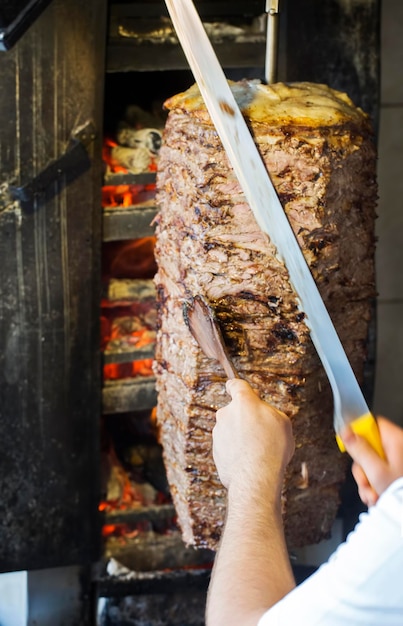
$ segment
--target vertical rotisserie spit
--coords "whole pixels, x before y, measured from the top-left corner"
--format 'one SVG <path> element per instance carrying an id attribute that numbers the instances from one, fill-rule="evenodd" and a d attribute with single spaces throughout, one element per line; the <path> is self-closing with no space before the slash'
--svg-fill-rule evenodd
<path id="1" fill-rule="evenodd" d="M 297 450 L 287 474 L 283 492 L 284 515 L 288 544 L 295 547 L 320 540 L 328 534 L 339 506 L 339 488 L 344 477 L 345 461 L 335 445 L 332 423 L 332 395 L 283 264 L 277 258 L 269 238 L 261 232 L 239 186 L 196 86 L 166 102 L 169 113 L 160 158 L 157 184 L 160 209 L 157 227 L 156 259 L 159 267 L 155 280 L 158 294 L 159 320 L 155 371 L 159 396 L 158 413 L 169 483 L 185 541 L 198 546 L 216 547 L 225 514 L 225 493 L 217 478 L 211 453 L 211 435 L 216 409 L 228 401 L 224 386 L 225 376 L 220 366 L 205 357 L 188 330 L 182 314 L 183 301 L 199 294 L 213 306 L 238 371 L 265 398 L 292 417 Z M 253 80 L 232 84 L 233 91 L 251 129 L 259 149 L 356 374 L 361 380 L 366 356 L 366 344 L 374 294 L 374 225 L 376 198 L 376 162 L 371 128 L 367 116 L 352 104 L 348 97 L 323 85 L 304 83 L 263 85 Z"/>

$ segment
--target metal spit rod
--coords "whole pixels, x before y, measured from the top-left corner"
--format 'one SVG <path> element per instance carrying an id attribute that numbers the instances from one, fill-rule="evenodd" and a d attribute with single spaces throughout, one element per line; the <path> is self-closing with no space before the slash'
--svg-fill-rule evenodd
<path id="1" fill-rule="evenodd" d="M 277 81 L 278 51 L 278 30 L 279 12 L 279 0 L 266 0 L 267 26 L 266 52 L 265 65 L 265 78 L 267 85 Z"/>

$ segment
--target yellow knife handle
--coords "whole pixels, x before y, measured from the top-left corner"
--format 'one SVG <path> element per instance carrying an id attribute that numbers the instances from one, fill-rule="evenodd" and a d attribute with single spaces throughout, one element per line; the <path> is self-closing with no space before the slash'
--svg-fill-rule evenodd
<path id="1" fill-rule="evenodd" d="M 383 448 L 381 439 L 377 423 L 375 419 L 371 413 L 367 413 L 352 421 L 349 425 L 355 433 L 364 438 L 373 448 L 381 458 L 385 458 L 385 454 Z M 339 435 L 336 435 L 336 440 L 341 451 L 344 452 L 346 451 L 345 447 Z"/>

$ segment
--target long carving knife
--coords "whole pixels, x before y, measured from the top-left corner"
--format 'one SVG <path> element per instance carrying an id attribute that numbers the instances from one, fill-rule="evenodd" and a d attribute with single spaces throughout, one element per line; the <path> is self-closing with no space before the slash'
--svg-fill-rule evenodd
<path id="1" fill-rule="evenodd" d="M 287 268 L 292 286 L 298 298 L 300 308 L 304 313 L 313 343 L 325 369 L 332 389 L 334 401 L 334 425 L 339 446 L 344 449 L 339 435 L 345 424 L 350 424 L 354 431 L 365 437 L 379 454 L 383 455 L 382 447 L 376 421 L 371 414 L 339 338 L 281 204 L 269 175 L 221 67 L 192 0 L 165 0 L 175 30 L 210 115 L 232 166 L 260 228 L 268 235 L 275 246 L 277 254 Z"/>

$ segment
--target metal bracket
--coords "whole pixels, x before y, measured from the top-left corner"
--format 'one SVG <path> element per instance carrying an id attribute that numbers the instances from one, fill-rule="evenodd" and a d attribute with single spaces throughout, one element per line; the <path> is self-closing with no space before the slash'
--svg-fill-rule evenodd
<path id="1" fill-rule="evenodd" d="M 2 1 L 0 8 L 0 51 L 8 51 L 20 39 L 25 32 L 44 10 L 50 4 L 51 0 L 20 0 L 17 2 L 14 0 L 9 0 L 6 2 Z"/>
<path id="2" fill-rule="evenodd" d="M 27 212 L 31 212 L 36 209 L 42 204 L 59 193 L 63 187 L 67 185 L 87 170 L 91 166 L 91 161 L 86 148 L 89 146 L 96 136 L 95 128 L 93 122 L 88 122 L 74 131 L 67 147 L 66 152 L 57 159 L 52 161 L 34 178 L 30 181 L 19 187 L 10 185 L 9 190 L 10 196 L 21 203 L 21 207 Z"/>

